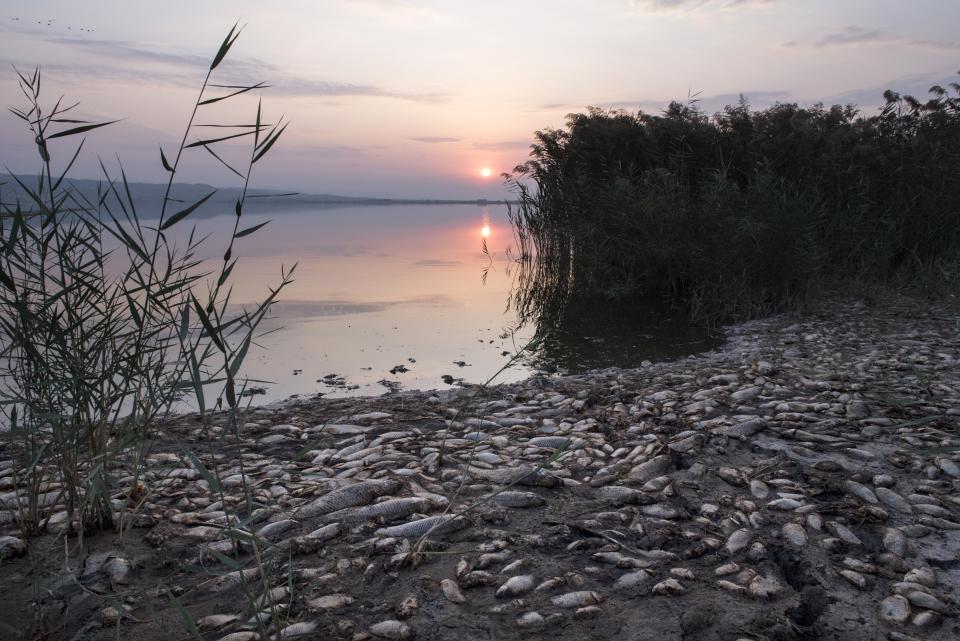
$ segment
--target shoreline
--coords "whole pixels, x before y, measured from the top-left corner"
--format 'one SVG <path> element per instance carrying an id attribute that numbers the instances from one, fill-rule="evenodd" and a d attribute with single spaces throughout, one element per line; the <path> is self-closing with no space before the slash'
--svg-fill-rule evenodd
<path id="1" fill-rule="evenodd" d="M 208 433 L 188 414 L 175 417 L 150 454 L 152 468 L 144 479 L 149 496 L 124 543 L 111 532 L 87 538 L 96 565 L 87 558 L 79 580 L 96 596 L 68 588 L 63 575 L 42 579 L 49 592 L 34 605 L 16 586 L 35 579 L 28 556 L 9 554 L 0 577 L 0 596 L 43 612 L 66 611 L 64 639 L 86 625 L 89 639 L 114 638 L 120 624 L 125 639 L 182 639 L 187 635 L 174 606 L 141 596 L 149 586 L 166 585 L 209 640 L 249 641 L 255 637 L 252 607 L 241 594 L 277 596 L 277 629 L 335 639 L 520 639 L 546 634 L 559 639 L 874 639 L 947 641 L 960 631 L 960 389 L 960 341 L 956 311 L 899 297 L 874 305 L 836 301 L 803 316 L 782 315 L 730 326 L 722 348 L 636 369 L 604 369 L 578 375 L 532 377 L 520 382 L 442 391 L 405 391 L 373 397 L 296 399 L 253 407 L 239 436 L 242 460 L 215 421 Z M 244 507 L 243 473 L 259 509 L 235 526 L 262 538 L 266 567 L 246 549 L 228 564 L 209 550 L 224 548 L 224 529 Z M 183 453 L 185 449 L 219 475 L 225 503 Z M 62 547 L 50 534 L 30 541 L 30 555 Z M 125 559 L 126 583 L 112 581 L 109 559 Z M 107 611 L 120 596 L 134 622 Z M 436 524 L 426 543 L 419 537 Z"/>

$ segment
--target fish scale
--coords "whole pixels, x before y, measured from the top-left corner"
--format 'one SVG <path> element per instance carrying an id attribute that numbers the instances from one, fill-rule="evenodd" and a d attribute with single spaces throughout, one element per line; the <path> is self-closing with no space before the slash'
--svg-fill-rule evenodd
<path id="1" fill-rule="evenodd" d="M 369 504 L 378 497 L 394 492 L 400 488 L 400 482 L 390 479 L 378 479 L 365 481 L 334 490 L 299 509 L 296 514 L 306 518 L 323 515 L 339 510 Z"/>

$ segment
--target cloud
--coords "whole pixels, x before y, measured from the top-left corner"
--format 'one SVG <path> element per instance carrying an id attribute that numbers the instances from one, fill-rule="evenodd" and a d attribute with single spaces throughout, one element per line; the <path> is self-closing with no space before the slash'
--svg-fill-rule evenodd
<path id="1" fill-rule="evenodd" d="M 423 143 L 432 144 L 449 143 L 460 142 L 461 138 L 435 136 L 426 136 L 422 137 L 414 137 L 409 139 L 411 140 Z"/>
<path id="2" fill-rule="evenodd" d="M 415 265 L 429 267 L 453 267 L 462 264 L 462 262 L 457 260 L 427 259 L 419 260 L 414 263 Z"/>
<path id="3" fill-rule="evenodd" d="M 634 6 L 639 9 L 657 12 L 683 12 L 705 7 L 712 7 L 724 9 L 771 4 L 777 0 L 633 0 Z"/>
<path id="4" fill-rule="evenodd" d="M 527 149 L 531 145 L 530 141 L 518 140 L 514 140 L 510 141 L 480 142 L 475 142 L 473 145 L 473 149 L 495 151 L 501 151 L 517 149 Z"/>
<path id="5" fill-rule="evenodd" d="M 815 43 L 816 47 L 846 46 L 851 45 L 868 44 L 888 42 L 899 39 L 896 36 L 879 30 L 869 29 L 859 26 L 853 25 L 847 27 L 839 32 L 828 34 Z"/>
<path id="6" fill-rule="evenodd" d="M 828 34 L 813 44 L 814 48 L 846 47 L 866 45 L 891 44 L 899 46 L 954 51 L 960 49 L 960 42 L 955 42 L 927 39 L 911 38 L 880 30 L 856 25 L 851 25 L 838 32 Z M 796 46 L 795 42 L 785 43 L 785 46 Z"/>
<path id="7" fill-rule="evenodd" d="M 159 82 L 181 86 L 195 83 L 197 71 L 206 69 L 211 62 L 208 56 L 157 51 L 132 42 L 68 36 L 53 36 L 36 31 L 26 30 L 17 33 L 41 36 L 45 41 L 88 54 L 97 59 L 95 63 L 78 62 L 45 65 L 45 70 L 64 73 L 74 77 L 108 78 L 129 82 Z M 383 97 L 417 102 L 434 103 L 445 101 L 448 96 L 443 94 L 399 91 L 367 84 L 307 78 L 288 73 L 277 67 L 258 59 L 234 57 L 226 59 L 217 69 L 217 81 L 226 84 L 251 84 L 265 80 L 271 87 L 272 95 L 296 97 L 349 96 Z"/>
<path id="8" fill-rule="evenodd" d="M 884 90 L 890 89 L 902 95 L 911 95 L 922 100 L 927 97 L 929 88 L 934 85 L 947 86 L 952 82 L 956 82 L 958 76 L 935 72 L 908 75 L 892 80 L 881 86 L 853 90 L 825 98 L 823 102 L 827 104 L 853 104 L 863 108 L 866 115 L 870 115 L 870 108 L 883 106 L 885 102 L 883 95 Z"/>

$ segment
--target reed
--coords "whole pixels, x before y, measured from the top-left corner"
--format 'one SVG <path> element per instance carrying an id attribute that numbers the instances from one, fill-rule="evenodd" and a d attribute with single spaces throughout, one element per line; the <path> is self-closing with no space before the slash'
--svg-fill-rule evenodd
<path id="1" fill-rule="evenodd" d="M 113 123 L 78 121 L 71 112 L 78 106 L 58 99 L 49 107 L 41 95 L 41 72 L 17 73 L 26 106 L 10 110 L 28 127 L 36 141 L 40 165 L 39 180 L 34 186 L 10 175 L 28 201 L 0 204 L 0 410 L 9 429 L 1 435 L 18 452 L 17 487 L 27 487 L 13 500 L 19 525 L 26 536 L 44 531 L 52 515 L 65 510 L 67 530 L 82 537 L 84 532 L 114 525 L 121 530 L 150 490 L 142 481 L 149 446 L 174 404 L 190 394 L 204 418 L 213 406 L 227 409 L 229 434 L 242 425 L 242 366 L 260 323 L 283 288 L 290 283 L 293 269 L 281 270 L 279 282 L 258 305 L 238 310 L 230 300 L 236 241 L 259 231 L 263 224 L 243 227 L 244 206 L 254 166 L 264 159 L 286 129 L 284 122 L 267 123 L 259 101 L 247 125 L 209 124 L 214 106 L 251 97 L 266 84 L 236 86 L 214 84 L 214 76 L 241 32 L 235 24 L 216 51 L 192 108 L 178 148 L 160 151 L 158 161 L 169 176 L 157 219 L 146 225 L 140 218 L 122 166 L 117 177 L 103 167 L 103 181 L 94 200 L 70 188 L 67 178 L 84 145 L 81 139 L 60 169 L 55 169 L 58 145 Z M 242 193 L 232 208 L 233 221 L 225 238 L 200 239 L 191 230 L 179 244 L 174 238 L 214 193 L 189 203 L 176 198 L 181 159 L 195 153 L 207 154 L 241 179 Z M 250 144 L 245 166 L 232 167 L 217 148 L 227 141 Z M 216 241 L 222 242 L 212 269 L 202 255 Z"/>
<path id="2" fill-rule="evenodd" d="M 886 91 L 886 105 L 869 118 L 849 106 L 778 104 L 757 112 L 743 101 L 709 117 L 693 103 L 674 103 L 661 115 L 594 109 L 568 116 L 565 128 L 537 131 L 529 160 L 507 177 L 518 197 L 510 213 L 516 236 L 518 268 L 512 303 L 523 319 L 536 320 L 542 329 L 559 326 L 570 304 L 622 304 L 630 308 L 655 298 L 683 308 L 692 321 L 711 324 L 798 307 L 831 291 L 857 291 L 866 286 L 907 287 L 938 293 L 955 289 L 960 248 L 960 174 L 960 85 L 932 88 L 928 102 Z"/>

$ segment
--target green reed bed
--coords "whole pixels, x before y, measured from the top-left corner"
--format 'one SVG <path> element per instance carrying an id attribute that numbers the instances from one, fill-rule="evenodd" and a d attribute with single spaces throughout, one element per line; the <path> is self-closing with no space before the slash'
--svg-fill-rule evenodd
<path id="1" fill-rule="evenodd" d="M 875 286 L 910 286 L 940 293 L 954 288 L 960 250 L 960 84 L 933 88 L 927 103 L 888 91 L 884 108 L 867 118 L 852 107 L 782 104 L 754 112 L 744 101 L 710 117 L 691 104 L 672 103 L 662 115 L 593 109 L 568 116 L 566 128 L 537 131 L 529 160 L 509 178 L 519 197 L 511 216 L 517 238 L 519 271 L 513 302 L 523 317 L 540 319 L 541 328 L 562 322 L 563 310 L 572 302 L 635 305 L 654 296 L 683 307 L 693 321 L 710 323 L 757 316 L 801 305 L 829 291 Z"/>

